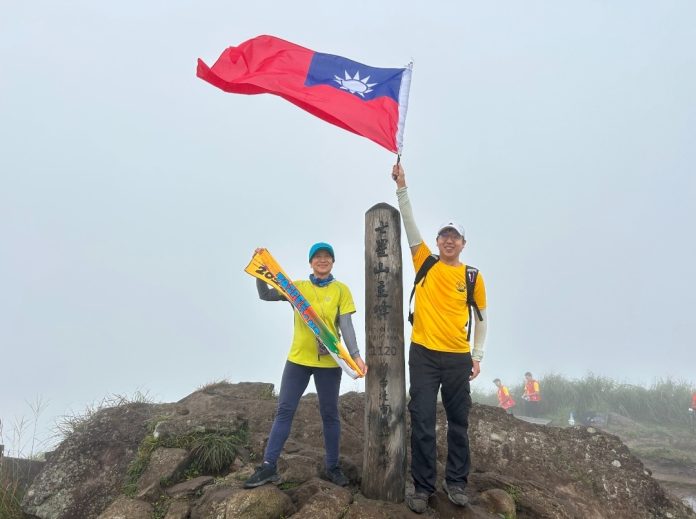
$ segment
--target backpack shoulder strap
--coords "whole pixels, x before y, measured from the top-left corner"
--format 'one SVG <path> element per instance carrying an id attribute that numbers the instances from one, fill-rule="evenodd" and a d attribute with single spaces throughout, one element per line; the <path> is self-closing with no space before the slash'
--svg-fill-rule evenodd
<path id="1" fill-rule="evenodd" d="M 422 281 L 424 284 L 424 279 L 429 271 L 435 263 L 439 262 L 439 256 L 434 254 L 430 254 L 425 260 L 421 266 L 416 274 L 413 287 L 411 293 L 409 300 L 409 310 L 408 321 L 413 325 L 413 311 L 411 311 L 411 302 L 412 302 L 417 284 Z"/>
<path id="2" fill-rule="evenodd" d="M 469 320 L 467 328 L 467 341 L 469 341 L 471 336 L 472 323 L 472 319 L 475 314 L 479 321 L 483 321 L 483 317 L 474 297 L 474 292 L 477 278 L 479 272 L 477 268 L 467 265 L 466 268 L 466 275 L 467 304 L 469 316 Z"/>
<path id="3" fill-rule="evenodd" d="M 476 302 L 474 296 L 475 287 L 479 271 L 476 267 L 466 265 L 466 278 L 467 300 L 467 305 L 475 309 L 477 316 L 478 320 L 482 322 L 483 318 Z"/>
<path id="4" fill-rule="evenodd" d="M 434 254 L 430 254 L 425 260 L 416 274 L 414 282 L 414 286 L 420 282 L 427 274 L 427 273 L 432 267 L 432 266 L 439 261 L 439 256 Z"/>

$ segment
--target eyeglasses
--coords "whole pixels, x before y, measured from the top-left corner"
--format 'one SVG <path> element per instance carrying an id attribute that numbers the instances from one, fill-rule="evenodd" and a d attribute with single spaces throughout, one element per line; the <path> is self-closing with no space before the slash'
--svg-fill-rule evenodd
<path id="1" fill-rule="evenodd" d="M 446 241 L 446 240 L 450 239 L 454 241 L 458 241 L 456 240 L 463 238 L 460 234 L 455 231 L 444 231 L 437 236 L 441 238 Z"/>

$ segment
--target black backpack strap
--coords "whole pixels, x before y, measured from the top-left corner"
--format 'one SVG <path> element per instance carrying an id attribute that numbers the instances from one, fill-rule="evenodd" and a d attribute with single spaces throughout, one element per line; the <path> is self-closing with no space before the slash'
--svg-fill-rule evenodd
<path id="1" fill-rule="evenodd" d="M 411 293 L 409 300 L 409 310 L 408 319 L 409 323 L 413 324 L 414 315 L 411 309 L 411 304 L 415 293 L 416 285 L 423 280 L 423 284 L 425 282 L 424 278 L 426 277 L 427 273 L 438 260 L 439 262 L 439 256 L 432 254 L 426 258 L 424 262 L 421 266 L 416 274 L 413 287 Z"/>
<path id="2" fill-rule="evenodd" d="M 467 265 L 466 270 L 466 282 L 467 298 L 468 316 L 469 320 L 467 328 L 467 342 L 470 341 L 472 326 L 472 320 L 474 312 L 479 321 L 483 321 L 483 317 L 475 300 L 474 295 L 475 286 L 478 275 L 478 269 Z"/>

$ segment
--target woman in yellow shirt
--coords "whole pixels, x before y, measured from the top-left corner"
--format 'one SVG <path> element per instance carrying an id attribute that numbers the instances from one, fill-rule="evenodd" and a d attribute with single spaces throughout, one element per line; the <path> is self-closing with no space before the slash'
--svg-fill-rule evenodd
<path id="1" fill-rule="evenodd" d="M 342 370 L 319 342 L 296 311 L 294 315 L 294 330 L 293 339 L 282 376 L 277 410 L 266 447 L 263 462 L 245 483 L 245 488 L 252 488 L 279 480 L 276 464 L 290 431 L 293 418 L 301 397 L 308 385 L 309 379 L 313 376 L 318 397 L 326 452 L 325 469 L 327 479 L 340 486 L 348 485 L 349 481 L 339 466 L 340 421 L 338 409 L 338 399 Z M 334 248 L 324 241 L 311 246 L 309 253 L 309 263 L 312 270 L 308 280 L 295 281 L 295 285 L 335 335 L 340 338 L 339 329 L 343 336 L 344 342 L 352 358 L 364 373 L 367 369 L 360 355 L 351 316 L 356 310 L 350 290 L 346 285 L 335 279 L 331 273 L 335 260 Z M 285 297 L 258 278 L 257 287 L 260 299 L 267 301 L 284 301 Z"/>

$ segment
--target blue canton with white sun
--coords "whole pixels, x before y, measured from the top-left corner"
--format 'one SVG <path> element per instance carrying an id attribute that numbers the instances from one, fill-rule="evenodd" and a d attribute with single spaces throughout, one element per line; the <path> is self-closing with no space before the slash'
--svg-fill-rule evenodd
<path id="1" fill-rule="evenodd" d="M 375 68 L 339 56 L 317 52 L 314 55 L 305 80 L 305 86 L 327 85 L 354 95 L 360 99 L 367 100 L 385 96 L 394 99 L 398 104 L 399 98 L 399 90 L 404 69 L 392 68 Z"/>

